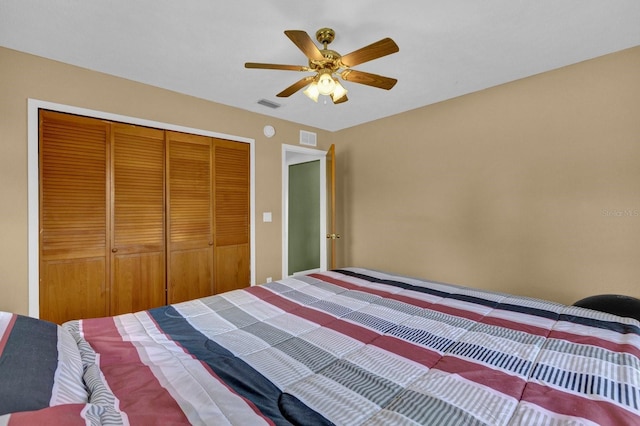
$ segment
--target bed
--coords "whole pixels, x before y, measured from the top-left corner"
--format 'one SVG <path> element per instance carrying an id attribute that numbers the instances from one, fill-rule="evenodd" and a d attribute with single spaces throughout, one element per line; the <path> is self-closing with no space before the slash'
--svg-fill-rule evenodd
<path id="1" fill-rule="evenodd" d="M 348 268 L 290 278 L 196 300 L 114 317 L 78 320 L 58 325 L 9 313 L 0 314 L 0 425 L 81 424 L 323 425 L 328 424 L 353 425 L 421 424 L 432 425 L 625 425 L 640 424 L 640 321 L 578 307 L 434 282 L 362 268 Z"/>

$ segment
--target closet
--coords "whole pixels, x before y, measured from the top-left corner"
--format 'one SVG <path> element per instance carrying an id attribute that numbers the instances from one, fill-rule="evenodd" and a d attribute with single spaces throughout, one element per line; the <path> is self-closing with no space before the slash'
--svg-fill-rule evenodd
<path id="1" fill-rule="evenodd" d="M 41 110 L 39 131 L 40 247 L 40 317 L 58 323 L 71 319 L 121 314 L 205 296 L 249 285 L 249 144 Z"/>

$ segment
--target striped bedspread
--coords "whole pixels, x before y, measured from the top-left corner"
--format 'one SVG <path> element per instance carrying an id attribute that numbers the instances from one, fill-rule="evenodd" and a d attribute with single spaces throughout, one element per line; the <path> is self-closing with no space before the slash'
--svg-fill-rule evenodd
<path id="1" fill-rule="evenodd" d="M 543 301 L 408 278 L 365 269 L 349 268 L 340 270 L 284 279 L 276 282 L 133 314 L 70 322 L 64 326 L 78 340 L 89 396 L 88 403 L 57 407 L 61 416 L 108 424 L 149 424 L 258 425 L 262 424 L 339 425 L 640 425 L 640 325 L 639 321 Z M 12 418 L 18 424 L 29 419 L 27 412 L 23 418 Z"/>
<path id="2" fill-rule="evenodd" d="M 18 411 L 32 411 L 46 408 L 50 406 L 76 403 L 82 404 L 87 402 L 87 396 L 82 379 L 83 370 L 76 342 L 68 332 L 56 324 L 20 315 L 0 311 L 0 415 Z M 0 426 L 3 421 L 0 416 Z"/>

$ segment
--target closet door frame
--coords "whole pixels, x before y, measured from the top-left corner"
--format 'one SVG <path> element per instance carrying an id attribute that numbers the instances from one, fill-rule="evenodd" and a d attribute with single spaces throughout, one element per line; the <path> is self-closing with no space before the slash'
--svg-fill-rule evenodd
<path id="1" fill-rule="evenodd" d="M 39 199 L 39 109 L 45 109 L 58 112 L 67 113 L 149 127 L 223 139 L 249 144 L 250 152 L 250 275 L 251 285 L 256 285 L 255 198 L 255 140 L 251 138 L 226 134 L 133 117 L 45 101 L 29 98 L 27 109 L 27 128 L 28 192 L 28 315 L 38 319 L 40 310 L 39 291 Z"/>

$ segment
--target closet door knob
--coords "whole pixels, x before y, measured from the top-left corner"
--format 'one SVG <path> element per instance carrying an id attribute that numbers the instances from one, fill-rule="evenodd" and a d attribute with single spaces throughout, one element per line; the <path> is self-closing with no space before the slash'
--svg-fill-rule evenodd
<path id="1" fill-rule="evenodd" d="M 209 246 L 212 246 L 214 244 L 213 241 L 209 241 L 208 245 L 209 243 Z"/>
<path id="2" fill-rule="evenodd" d="M 112 248 L 111 252 L 112 251 L 114 253 L 115 253 L 119 250 L 116 248 Z"/>

